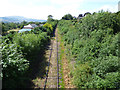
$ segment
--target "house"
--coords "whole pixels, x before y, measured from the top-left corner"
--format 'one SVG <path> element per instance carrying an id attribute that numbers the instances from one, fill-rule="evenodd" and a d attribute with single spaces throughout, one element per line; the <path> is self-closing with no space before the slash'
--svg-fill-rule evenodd
<path id="1" fill-rule="evenodd" d="M 36 27 L 39 27 L 35 24 L 31 24 L 24 26 L 23 29 L 19 30 L 19 34 L 21 32 L 30 31 Z"/>
<path id="2" fill-rule="evenodd" d="M 31 31 L 33 29 L 21 29 L 21 31 L 20 29 L 18 33 L 21 33 L 27 31 Z"/>
<path id="3" fill-rule="evenodd" d="M 45 24 L 40 24 L 39 27 L 44 25 Z"/>
<path id="4" fill-rule="evenodd" d="M 30 24 L 23 27 L 25 28 L 22 29 L 33 29 L 38 26 L 35 24 Z"/>

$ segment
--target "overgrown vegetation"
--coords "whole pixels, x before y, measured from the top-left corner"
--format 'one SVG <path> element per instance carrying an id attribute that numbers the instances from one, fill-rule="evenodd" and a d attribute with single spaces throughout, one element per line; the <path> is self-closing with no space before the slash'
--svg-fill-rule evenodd
<path id="1" fill-rule="evenodd" d="M 46 46 L 54 32 L 53 33 L 54 24 L 57 24 L 57 22 L 53 24 L 47 23 L 43 26 L 34 28 L 33 30 L 29 32 L 17 33 L 10 33 L 4 36 L 2 36 L 2 38 L 0 42 L 1 44 L 0 43 L 2 57 L 2 61 L 0 62 L 0 66 L 1 64 L 3 68 L 2 71 L 1 76 L 3 81 L 2 86 L 3 84 L 3 88 L 12 88 L 25 87 L 26 83 L 25 82 L 29 80 L 29 77 L 32 72 L 34 72 L 33 68 L 35 67 L 36 63 L 38 63 L 38 54 L 39 56 L 42 55 L 44 53 L 45 49 Z M 41 58 L 40 56 L 39 58 Z"/>
<path id="2" fill-rule="evenodd" d="M 90 14 L 84 17 L 77 22 L 74 20 L 60 20 L 58 24 L 58 27 L 63 40 L 64 40 L 64 44 L 67 48 L 66 49 L 68 53 L 67 54 L 74 57 L 76 62 L 74 70 L 71 70 L 72 76 L 74 81 L 73 83 L 79 88 L 119 88 L 120 86 L 120 70 L 119 57 L 119 52 L 120 40 L 117 38 L 119 38 L 120 30 L 120 13 L 114 13 L 99 11 L 101 12 L 95 13 L 90 15 Z"/>
<path id="3" fill-rule="evenodd" d="M 62 41 L 60 37 L 58 39 L 60 42 L 60 46 L 59 51 L 60 49 L 59 54 L 60 52 L 59 61 L 60 67 L 60 71 L 59 71 L 61 79 L 60 80 L 59 85 L 62 87 L 60 88 L 65 88 L 64 78 L 63 69 L 63 63 L 62 62 L 64 61 L 62 61 L 64 57 L 64 51 L 63 46 L 64 46 Z"/>
<path id="4" fill-rule="evenodd" d="M 43 26 L 37 27 L 30 31 L 31 32 L 26 32 L 22 33 L 12 32 L 6 35 L 5 33 L 9 30 L 12 29 L 21 28 L 28 23 L 24 22 L 19 25 L 19 24 L 10 23 L 10 24 L 6 23 L 2 23 L 2 30 L 3 30 L 2 34 L 6 36 L 1 36 L 0 42 L 0 46 L 1 50 L 2 60 L 0 63 L 3 66 L 1 76 L 3 80 L 3 88 L 9 88 L 26 87 L 24 82 L 28 80 L 30 75 L 28 75 L 35 71 L 33 69 L 40 59 L 41 57 L 38 58 L 38 54 L 43 55 L 46 46 L 52 36 L 54 36 L 55 29 L 58 23 L 58 27 L 66 48 L 67 55 L 74 58 L 76 63 L 75 64 L 73 70 L 71 70 L 70 76 L 72 77 L 74 86 L 75 85 L 79 88 L 105 88 L 103 89 L 110 88 L 120 88 L 120 65 L 119 61 L 120 53 L 119 54 L 120 44 L 120 12 L 114 13 L 100 11 L 100 12 L 92 14 L 86 14 L 86 16 L 84 17 L 80 17 L 83 19 L 78 20 L 74 18 L 69 14 L 66 15 L 58 22 L 58 20 L 54 20 L 52 15 L 49 15 L 47 21 Z M 40 23 L 35 23 L 38 24 Z"/>

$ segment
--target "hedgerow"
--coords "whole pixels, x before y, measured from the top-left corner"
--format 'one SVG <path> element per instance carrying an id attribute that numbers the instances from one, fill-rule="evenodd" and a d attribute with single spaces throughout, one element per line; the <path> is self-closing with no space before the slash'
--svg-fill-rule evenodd
<path id="1" fill-rule="evenodd" d="M 79 22 L 75 22 L 71 20 L 60 20 L 58 24 L 58 27 L 63 40 L 64 40 L 64 44 L 67 48 L 66 47 L 66 51 L 70 53 L 67 55 L 73 56 L 76 62 L 75 67 L 75 69 L 71 71 L 73 78 L 73 84 L 77 86 L 79 88 L 119 88 L 120 86 L 120 70 L 119 57 L 118 59 L 119 54 L 119 50 L 118 50 L 120 43 L 119 39 L 120 29 L 120 17 L 119 13 L 101 12 L 99 12 L 91 15 L 88 15 L 79 20 Z"/>
<path id="2" fill-rule="evenodd" d="M 31 31 L 30 32 L 16 33 L 11 33 L 5 36 L 2 36 L 2 39 L 0 39 L 1 40 L 0 43 L 2 59 L 0 63 L 1 66 L 2 64 L 2 71 L 1 76 L 3 81 L 2 86 L 3 84 L 3 88 L 10 88 L 27 87 L 24 85 L 26 85 L 25 81 L 30 79 L 29 77 L 32 71 L 34 64 L 38 62 L 36 59 L 38 56 L 38 54 L 43 54 L 43 53 L 45 50 L 45 48 L 49 41 L 51 36 L 52 33 L 53 35 L 53 28 L 51 24 L 45 24 L 44 27 L 39 27 L 35 28 Z M 51 28 L 48 27 L 50 26 Z M 32 65 L 32 69 L 31 67 Z"/>

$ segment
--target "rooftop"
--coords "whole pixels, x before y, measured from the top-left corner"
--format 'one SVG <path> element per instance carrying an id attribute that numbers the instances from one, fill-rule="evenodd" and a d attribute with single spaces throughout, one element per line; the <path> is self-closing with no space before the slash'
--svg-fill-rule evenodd
<path id="1" fill-rule="evenodd" d="M 21 31 L 20 29 L 18 33 L 24 32 L 27 31 L 31 31 L 33 29 L 21 29 Z"/>

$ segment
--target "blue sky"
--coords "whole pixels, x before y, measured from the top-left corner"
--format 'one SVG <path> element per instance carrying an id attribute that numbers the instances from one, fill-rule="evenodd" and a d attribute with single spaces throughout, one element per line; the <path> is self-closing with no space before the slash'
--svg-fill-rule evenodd
<path id="1" fill-rule="evenodd" d="M 64 15 L 69 13 L 74 16 L 78 16 L 80 14 L 84 14 L 85 12 L 89 12 L 93 13 L 94 12 L 98 12 L 98 11 L 103 9 L 104 11 L 117 12 L 118 10 L 118 4 L 119 0 L 1 0 L 0 4 L 0 8 L 1 14 L 0 12 L 0 17 L 7 16 L 22 16 L 32 18 L 40 19 L 44 19 L 46 20 L 48 15 L 53 15 L 53 18 L 56 19 L 61 19 L 62 15 L 63 17 Z"/>

